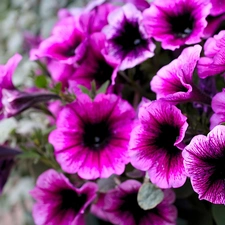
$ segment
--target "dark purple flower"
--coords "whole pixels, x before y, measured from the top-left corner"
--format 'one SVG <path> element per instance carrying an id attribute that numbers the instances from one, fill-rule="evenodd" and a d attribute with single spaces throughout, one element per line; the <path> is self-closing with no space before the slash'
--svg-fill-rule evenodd
<path id="1" fill-rule="evenodd" d="M 56 159 L 64 171 L 68 173 L 78 173 L 79 176 L 85 179 L 94 179 L 100 177 L 105 178 L 115 173 L 119 175 L 124 172 L 125 166 L 129 161 L 128 152 L 128 144 L 132 127 L 132 123 L 135 116 L 134 110 L 128 103 L 117 96 L 112 94 L 98 94 L 93 101 L 86 95 L 81 95 L 77 97 L 76 101 L 62 108 L 58 116 L 56 124 L 56 130 L 50 132 L 49 141 L 54 147 Z"/>
<path id="2" fill-rule="evenodd" d="M 4 146 L 0 146 L 0 193 L 1 195 L 4 186 L 7 180 L 10 173 L 12 167 L 14 163 L 14 159 L 16 155 L 20 153 L 20 152 L 14 149 L 8 148 Z"/>
<path id="3" fill-rule="evenodd" d="M 89 40 L 89 44 L 87 48 L 87 52 L 85 56 L 85 60 L 82 61 L 80 66 L 78 67 L 73 75 L 69 80 L 70 88 L 73 89 L 79 84 L 88 87 L 86 88 L 91 88 L 91 81 L 95 80 L 97 87 L 98 88 L 107 81 L 111 81 L 112 79 L 112 75 L 117 72 L 116 71 L 116 67 L 117 65 L 114 59 L 114 58 L 107 56 L 104 57 L 101 53 L 105 46 L 105 35 L 101 33 L 95 33 L 90 36 Z"/>
<path id="4" fill-rule="evenodd" d="M 53 99 L 60 99 L 58 98 L 60 97 L 55 94 L 49 93 L 29 93 L 23 92 L 16 90 L 10 90 L 4 89 L 3 88 L 2 93 L 3 114 L 5 118 L 14 116 L 31 107 L 34 106 L 39 103 L 46 102 L 47 102 Z"/>
<path id="5" fill-rule="evenodd" d="M 194 45 L 196 46 L 185 48 L 179 57 L 167 65 L 161 68 L 153 78 L 150 84 L 151 88 L 157 95 L 157 99 L 163 99 L 170 102 L 174 104 L 191 101 L 204 103 L 210 105 L 211 101 L 210 97 L 200 91 L 195 85 L 193 81 L 193 74 L 202 49 L 200 45 Z"/>
<path id="6" fill-rule="evenodd" d="M 204 78 L 215 75 L 225 72 L 225 31 L 221 31 L 221 32 L 213 37 L 207 39 L 207 40 L 204 46 L 204 51 L 205 57 L 201 57 L 198 62 L 197 68 L 198 70 L 199 77 Z"/>
<path id="7" fill-rule="evenodd" d="M 33 207 L 33 217 L 36 225 L 50 225 L 54 224 L 67 225 L 85 225 L 84 215 L 85 209 L 89 206 L 96 196 L 97 186 L 95 183 L 89 182 L 86 183 L 81 187 L 79 189 L 73 186 L 65 176 L 61 173 L 59 173 L 52 169 L 50 169 L 39 176 L 37 181 L 36 186 L 30 193 L 35 200 L 37 201 Z"/>
<path id="8" fill-rule="evenodd" d="M 163 190 L 164 194 L 164 200 L 154 208 L 150 210 L 144 210 L 138 205 L 137 198 L 138 191 L 141 186 L 141 183 L 135 180 L 127 180 L 114 189 L 109 191 L 104 198 L 104 203 L 98 204 L 98 208 L 99 210 L 104 212 L 104 214 L 100 214 L 107 220 L 114 224 L 119 225 L 175 225 L 176 223 L 177 212 L 176 208 L 171 204 L 175 201 L 175 196 L 173 191 L 169 189 Z M 95 210 L 97 212 L 97 206 Z M 99 206 L 102 206 L 101 209 Z"/>
<path id="9" fill-rule="evenodd" d="M 183 161 L 181 153 L 184 146 L 182 142 L 188 125 L 186 121 L 187 119 L 178 108 L 166 102 L 159 100 L 144 104 L 139 110 L 139 123 L 132 131 L 129 146 L 129 154 L 131 158 L 131 164 L 136 168 L 144 171 L 148 171 L 150 180 L 159 187 L 162 188 L 180 187 L 185 183 L 186 175 L 184 170 Z"/>
<path id="10" fill-rule="evenodd" d="M 200 42 L 203 31 L 207 24 L 206 17 L 210 14 L 211 4 L 209 0 L 168 0 L 164 1 L 158 0 L 154 0 L 151 5 L 150 8 L 146 9 L 143 14 L 144 19 L 143 20 L 144 26 L 149 36 L 154 38 L 158 41 L 162 42 L 162 48 L 167 49 L 174 50 L 179 47 L 186 44 L 194 44 Z"/>
<path id="11" fill-rule="evenodd" d="M 121 8 L 119 8 L 110 13 L 108 17 L 108 23 L 110 24 L 103 28 L 103 32 L 105 33 L 107 39 L 106 48 L 104 52 L 105 55 L 109 55 L 115 57 L 119 64 L 120 64 L 119 69 L 122 70 L 133 67 L 154 55 L 155 46 L 150 38 L 148 38 L 144 29 L 140 21 L 142 19 L 142 15 L 141 11 L 137 10 L 133 4 L 128 3 Z"/>
<path id="12" fill-rule="evenodd" d="M 189 176 L 191 180 L 192 186 L 195 192 L 199 194 L 199 199 L 204 199 L 212 203 L 217 204 L 225 204 L 225 127 L 221 125 L 217 125 L 213 130 L 209 132 L 207 136 L 202 135 L 198 135 L 193 138 L 188 146 L 183 150 L 184 164 L 187 175 Z"/>

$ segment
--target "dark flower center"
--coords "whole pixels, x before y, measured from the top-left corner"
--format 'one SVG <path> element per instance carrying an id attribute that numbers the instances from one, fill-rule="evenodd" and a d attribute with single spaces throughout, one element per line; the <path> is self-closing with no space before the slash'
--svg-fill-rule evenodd
<path id="1" fill-rule="evenodd" d="M 219 180 L 225 180 L 225 155 L 224 155 L 220 158 L 211 158 L 205 159 L 206 162 L 213 167 L 214 167 L 214 170 L 211 176 L 210 177 L 210 181 L 213 182 Z"/>
<path id="2" fill-rule="evenodd" d="M 173 126 L 169 124 L 161 124 L 159 128 L 160 132 L 158 136 L 155 141 L 155 145 L 159 148 L 162 148 L 167 150 L 171 154 L 175 154 L 179 151 L 174 145 L 178 136 L 179 136 L 179 128 L 175 126 Z"/>
<path id="3" fill-rule="evenodd" d="M 108 143 L 111 136 L 111 132 L 107 123 L 103 121 L 103 122 L 93 124 L 89 123 L 85 124 L 84 128 L 84 132 L 83 139 L 84 144 L 90 148 L 95 150 L 104 148 Z"/>
<path id="4" fill-rule="evenodd" d="M 79 212 L 81 208 L 82 208 L 85 203 L 87 199 L 87 195 L 85 194 L 80 194 L 82 195 L 77 194 L 74 190 L 69 189 L 65 189 L 60 191 L 60 194 L 62 198 L 61 206 L 60 209 L 63 210 L 73 209 L 75 212 Z"/>
<path id="5" fill-rule="evenodd" d="M 132 23 L 126 22 L 122 28 L 118 31 L 118 35 L 114 38 L 113 39 L 114 42 L 118 47 L 121 50 L 126 54 L 132 51 L 138 47 L 143 46 L 145 47 L 147 44 L 147 40 L 145 39 L 143 39 L 141 32 L 140 34 L 139 26 L 138 22 L 134 22 Z"/>
<path id="6" fill-rule="evenodd" d="M 137 198 L 137 192 L 133 192 L 135 193 L 130 193 L 122 197 L 122 202 L 120 206 L 120 211 L 125 212 L 129 212 L 133 217 L 137 225 L 140 224 L 141 220 L 150 212 L 150 210 L 144 210 L 138 205 Z M 153 210 L 152 208 L 151 212 L 155 212 L 157 215 L 157 210 L 155 207 Z"/>
<path id="7" fill-rule="evenodd" d="M 194 25 L 194 19 L 191 14 L 190 12 L 185 12 L 184 14 L 175 16 L 171 16 L 169 19 L 169 24 L 170 22 L 172 31 L 175 35 L 176 36 L 180 38 L 184 38 L 190 35 L 193 29 Z"/>
<path id="8" fill-rule="evenodd" d="M 94 73 L 94 78 L 98 85 L 100 86 L 106 82 L 108 79 L 110 82 L 113 71 L 113 67 L 112 67 L 103 60 L 102 60 L 98 62 L 98 67 L 95 74 Z"/>

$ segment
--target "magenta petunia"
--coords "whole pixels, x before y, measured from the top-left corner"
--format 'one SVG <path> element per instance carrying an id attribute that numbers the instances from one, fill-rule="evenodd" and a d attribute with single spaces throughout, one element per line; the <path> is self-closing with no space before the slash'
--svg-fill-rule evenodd
<path id="1" fill-rule="evenodd" d="M 56 124 L 56 130 L 50 132 L 49 141 L 54 147 L 56 159 L 64 171 L 68 173 L 78 173 L 79 176 L 85 179 L 95 179 L 99 177 L 106 178 L 113 174 L 122 174 L 125 168 L 125 164 L 129 163 L 128 150 L 128 144 L 132 127 L 132 123 L 135 116 L 135 112 L 128 102 L 113 94 L 98 94 L 93 101 L 86 95 L 79 95 L 76 100 L 62 109 L 58 116 Z"/>
<path id="2" fill-rule="evenodd" d="M 106 2 L 96 6 L 92 7 L 91 8 L 89 4 L 84 10 L 80 16 L 79 21 L 81 26 L 85 33 L 90 34 L 97 32 L 101 32 L 102 28 L 108 24 L 107 18 L 110 12 L 117 8 L 116 6 Z"/>
<path id="3" fill-rule="evenodd" d="M 15 116 L 27 109 L 36 105 L 39 103 L 47 102 L 53 99 L 59 99 L 59 96 L 55 94 L 51 93 L 32 93 L 24 92 L 17 90 L 11 90 L 3 89 L 2 92 L 2 103 L 3 107 L 2 112 L 5 118 Z"/>
<path id="4" fill-rule="evenodd" d="M 204 103 L 210 105 L 212 99 L 197 88 L 193 81 L 193 74 L 198 60 L 199 60 L 201 49 L 202 49 L 200 45 L 194 45 L 196 46 L 189 47 L 184 49 L 179 57 L 167 65 L 161 68 L 153 78 L 150 84 L 151 88 L 157 95 L 157 100 L 162 98 L 165 100 L 175 104 L 185 102 L 191 101 Z"/>
<path id="5" fill-rule="evenodd" d="M 129 146 L 129 154 L 131 158 L 131 164 L 136 168 L 144 171 L 148 171 L 150 180 L 159 187 L 162 188 L 180 187 L 185 183 L 186 175 L 184 170 L 183 161 L 181 153 L 184 146 L 182 142 L 188 125 L 186 121 L 187 119 L 178 108 L 166 102 L 159 100 L 142 105 L 139 110 L 139 123 L 132 131 Z"/>
<path id="6" fill-rule="evenodd" d="M 115 57 L 120 65 L 119 68 L 120 70 L 124 70 L 128 68 L 131 68 L 146 60 L 154 55 L 155 46 L 150 38 L 147 37 L 146 33 L 144 28 L 140 22 L 142 19 L 142 14 L 133 4 L 129 3 L 122 7 L 117 9 L 110 13 L 108 17 L 108 21 L 109 25 L 105 26 L 102 31 L 106 36 L 107 41 L 106 46 L 104 53 L 105 55 L 109 55 Z"/>
<path id="7" fill-rule="evenodd" d="M 79 84 L 85 86 L 90 89 L 91 87 L 91 81 L 95 80 L 97 87 L 98 88 L 107 81 L 111 82 L 112 78 L 112 75 L 116 73 L 116 68 L 117 64 L 114 58 L 113 58 L 109 56 L 103 56 L 102 51 L 104 49 L 105 45 L 105 35 L 99 32 L 96 32 L 89 37 L 87 51 L 85 57 L 85 59 L 81 62 L 79 67 L 77 68 L 75 72 L 69 79 L 69 85 L 71 90 L 75 89 Z M 114 77 L 116 76 L 115 74 Z"/>
<path id="8" fill-rule="evenodd" d="M 221 124 L 221 123 L 225 122 L 225 89 L 223 89 L 223 91 L 216 94 L 212 99 L 212 103 L 211 105 L 214 112 L 210 119 L 210 129 L 212 129 L 217 125 Z"/>
<path id="9" fill-rule="evenodd" d="M 210 13 L 211 15 L 216 16 L 217 16 L 224 13 L 225 11 L 225 0 L 211 0 L 212 6 Z"/>
<path id="10" fill-rule="evenodd" d="M 15 88 L 12 82 L 12 77 L 15 70 L 22 58 L 23 57 L 19 54 L 16 54 L 12 57 L 11 57 L 5 65 L 0 65 L 0 112 L 0 118 L 1 120 L 4 116 L 2 111 L 3 107 L 2 100 L 2 89 L 14 90 Z"/>
<path id="11" fill-rule="evenodd" d="M 97 204 L 95 208 L 95 214 L 99 214 L 97 210 L 104 211 L 101 215 L 104 219 L 109 221 L 113 224 L 118 225 L 174 225 L 176 224 L 177 211 L 174 205 L 171 204 L 175 201 L 175 195 L 173 191 L 169 189 L 163 190 L 164 194 L 164 200 L 154 208 L 149 210 L 144 210 L 138 205 L 137 198 L 138 191 L 141 186 L 141 183 L 135 180 L 127 180 L 119 185 L 114 189 L 106 193 L 104 199 L 104 203 L 101 198 L 101 204 Z"/>
<path id="12" fill-rule="evenodd" d="M 67 225 L 85 225 L 84 214 L 85 210 L 91 203 L 95 199 L 97 190 L 97 184 L 90 182 L 85 183 L 82 187 L 78 188 L 74 187 L 66 177 L 61 173 L 59 173 L 52 169 L 50 169 L 40 175 L 37 180 L 36 186 L 30 193 L 36 201 L 33 207 L 33 215 L 34 221 L 36 225 L 50 225 L 54 224 Z"/>
<path id="13" fill-rule="evenodd" d="M 15 149 L 12 149 L 4 146 L 0 146 L 0 196 L 1 194 L 4 186 L 7 181 L 8 177 L 13 166 L 15 162 L 15 159 L 14 161 L 15 156 L 21 153 L 21 152 Z"/>
<path id="14" fill-rule="evenodd" d="M 211 4 L 209 0 L 168 0 L 164 1 L 158 0 L 154 0 L 151 5 L 150 8 L 146 9 L 143 14 L 144 19 L 143 20 L 144 26 L 149 36 L 154 38 L 158 41 L 162 42 L 162 48 L 167 49 L 174 50 L 179 47 L 186 44 L 188 45 L 197 43 L 201 41 L 201 37 L 203 33 L 204 29 L 207 25 L 206 17 L 210 14 Z"/>
<path id="15" fill-rule="evenodd" d="M 204 51 L 205 57 L 201 57 L 198 62 L 197 68 L 198 70 L 199 77 L 204 78 L 215 75 L 225 72 L 225 31 L 221 31 L 221 32 L 213 37 L 207 39 L 207 40 L 204 46 Z"/>
<path id="16" fill-rule="evenodd" d="M 215 204 L 225 204 L 225 141 L 225 126 L 219 125 L 209 132 L 207 136 L 202 135 L 198 135 L 193 138 L 190 143 L 183 151 L 184 162 L 185 168 L 187 174 L 190 178 L 194 191 L 199 194 L 199 199 L 203 199 Z"/>
<path id="17" fill-rule="evenodd" d="M 78 22 L 76 17 L 70 16 L 64 18 L 60 20 L 58 24 L 56 24 L 52 31 L 52 35 L 48 38 L 42 41 L 37 49 L 31 51 L 30 58 L 32 60 L 36 60 L 45 57 L 47 57 L 51 59 L 56 60 L 62 63 L 65 63 L 70 65 L 75 64 L 82 58 L 86 48 L 84 38 L 85 40 L 85 35 Z"/>

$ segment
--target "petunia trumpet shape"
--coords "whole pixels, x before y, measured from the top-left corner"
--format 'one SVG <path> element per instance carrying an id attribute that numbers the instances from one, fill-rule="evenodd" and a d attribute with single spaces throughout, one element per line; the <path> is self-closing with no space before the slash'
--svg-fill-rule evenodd
<path id="1" fill-rule="evenodd" d="M 129 154 L 131 158 L 131 164 L 139 170 L 148 171 L 150 180 L 160 188 L 176 188 L 182 186 L 186 180 L 186 175 L 184 169 L 182 154 L 182 150 L 185 146 L 182 142 L 188 125 L 186 121 L 187 119 L 178 108 L 166 102 L 159 100 L 148 103 L 140 107 L 138 116 L 139 120 L 139 124 L 132 130 L 129 146 Z"/>
<path id="2" fill-rule="evenodd" d="M 185 169 L 187 174 L 190 178 L 194 190 L 199 196 L 200 200 L 204 199 L 214 204 L 225 204 L 225 126 L 219 125 L 209 132 L 207 136 L 202 135 L 198 135 L 193 138 L 188 146 L 186 146 L 182 153 L 184 160 Z"/>
<path id="3" fill-rule="evenodd" d="M 0 193 L 1 195 L 4 186 L 7 180 L 14 163 L 14 159 L 16 155 L 20 154 L 21 153 L 17 150 L 9 148 L 4 146 L 0 146 Z"/>
<path id="4" fill-rule="evenodd" d="M 149 210 L 144 210 L 138 205 L 137 198 L 138 191 L 141 186 L 141 183 L 135 180 L 127 180 L 119 185 L 114 189 L 106 193 L 104 199 L 100 199 L 101 201 L 99 205 L 98 201 L 95 208 L 95 214 L 99 210 L 105 212 L 100 215 L 113 224 L 122 225 L 175 225 L 176 223 L 177 211 L 174 205 L 172 204 L 175 200 L 175 195 L 173 191 L 169 189 L 163 190 L 164 194 L 164 200 L 154 208 Z"/>
<path id="5" fill-rule="evenodd" d="M 197 68 L 198 70 L 199 77 L 204 78 L 211 76 L 217 75 L 225 72 L 225 31 L 221 31 L 221 32 L 213 37 L 208 38 L 204 46 L 204 49 L 205 57 L 201 57 L 198 62 Z"/>
<path id="6" fill-rule="evenodd" d="M 111 94 L 106 95 L 102 94 L 97 95 L 94 100 L 90 99 L 88 95 L 79 95 L 76 100 L 70 104 L 62 108 L 58 116 L 56 124 L 56 130 L 50 132 L 49 141 L 54 147 L 56 159 L 64 171 L 71 174 L 76 173 L 84 179 L 95 179 L 101 177 L 106 178 L 113 174 L 122 174 L 125 168 L 125 164 L 129 163 L 128 150 L 128 145 L 130 137 L 130 133 L 132 128 L 132 123 L 135 117 L 135 112 L 130 104 L 118 96 Z"/>
<path id="7" fill-rule="evenodd" d="M 36 225 L 49 225 L 53 224 L 70 225 L 85 225 L 84 213 L 85 209 L 89 206 L 96 196 L 97 188 L 97 184 L 90 182 L 85 183 L 82 187 L 78 188 L 74 187 L 66 177 L 61 173 L 59 173 L 52 169 L 50 169 L 40 175 L 37 180 L 36 186 L 30 193 L 37 202 L 33 205 L 33 215 L 34 221 Z"/>
<path id="8" fill-rule="evenodd" d="M 193 74 L 198 60 L 199 60 L 201 49 L 202 49 L 200 45 L 194 45 L 196 46 L 185 48 L 179 57 L 167 65 L 161 68 L 153 78 L 150 84 L 151 88 L 157 95 L 157 99 L 163 99 L 172 103 L 175 104 L 191 101 L 198 102 L 210 105 L 211 103 L 211 99 L 208 95 L 204 93 L 194 84 L 193 79 Z"/>
<path id="9" fill-rule="evenodd" d="M 103 53 L 111 56 L 118 60 L 120 70 L 124 70 L 135 66 L 141 63 L 154 55 L 155 46 L 152 41 L 147 35 L 144 28 L 140 22 L 142 19 L 142 14 L 133 4 L 129 3 L 120 8 L 116 9 L 108 15 L 108 25 L 103 28 L 102 32 L 105 33 L 107 41 L 105 50 Z"/>
<path id="10" fill-rule="evenodd" d="M 207 25 L 206 17 L 210 14 L 211 4 L 209 0 L 168 0 L 164 1 L 158 0 L 154 0 L 151 5 L 150 8 L 146 9 L 143 14 L 143 23 L 149 36 L 161 42 L 164 49 L 174 50 L 179 47 L 186 44 L 187 45 L 198 43 L 201 41 L 201 37 L 203 33 L 204 29 Z"/>

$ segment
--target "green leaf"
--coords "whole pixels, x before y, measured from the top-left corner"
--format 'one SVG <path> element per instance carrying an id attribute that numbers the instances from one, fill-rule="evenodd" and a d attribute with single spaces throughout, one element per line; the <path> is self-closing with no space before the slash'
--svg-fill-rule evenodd
<path id="1" fill-rule="evenodd" d="M 51 91 L 57 94 L 59 94 L 61 92 L 62 88 L 62 84 L 63 83 L 60 82 L 56 83 L 54 87 Z"/>
<path id="2" fill-rule="evenodd" d="M 143 209 L 146 210 L 152 209 L 156 207 L 161 201 L 162 203 L 163 197 L 164 199 L 164 194 L 162 190 L 158 188 L 154 185 L 151 183 L 144 183 L 139 190 L 137 198 L 139 206 Z"/>
<path id="3" fill-rule="evenodd" d="M 41 88 L 47 88 L 48 84 L 48 83 L 47 79 L 45 75 L 39 75 L 41 76 L 36 76 L 34 82 L 36 87 Z"/>
<path id="4" fill-rule="evenodd" d="M 97 94 L 102 93 L 106 93 L 106 91 L 109 85 L 110 81 L 108 80 L 103 84 L 102 84 L 100 88 L 97 90 Z"/>
<path id="5" fill-rule="evenodd" d="M 217 225 L 224 225 L 225 223 L 225 206 L 223 205 L 212 205 L 212 211 L 213 217 L 216 222 Z"/>
<path id="6" fill-rule="evenodd" d="M 90 97 L 90 90 L 84 86 L 82 85 L 80 85 L 78 86 L 83 93 L 89 95 Z"/>
<path id="7" fill-rule="evenodd" d="M 26 159 L 24 158 L 29 159 L 39 159 L 40 157 L 40 155 L 38 153 L 34 152 L 23 152 L 22 154 L 18 155 L 19 158 L 23 158 Z"/>

